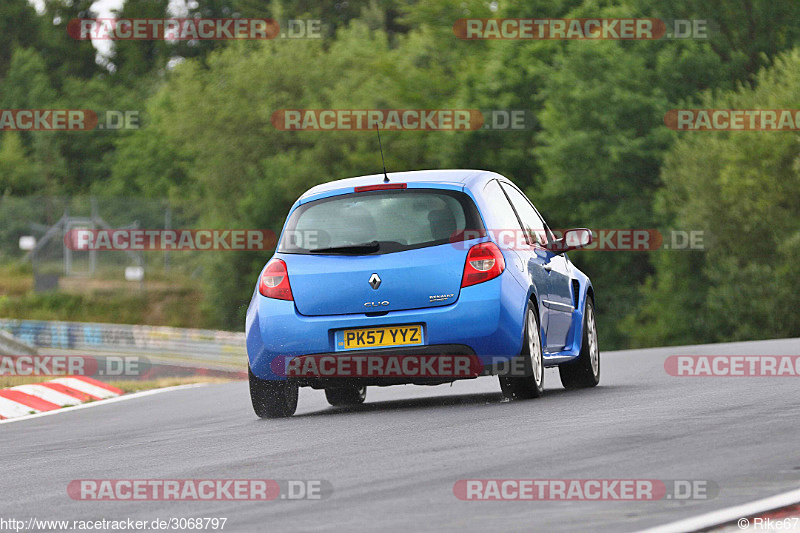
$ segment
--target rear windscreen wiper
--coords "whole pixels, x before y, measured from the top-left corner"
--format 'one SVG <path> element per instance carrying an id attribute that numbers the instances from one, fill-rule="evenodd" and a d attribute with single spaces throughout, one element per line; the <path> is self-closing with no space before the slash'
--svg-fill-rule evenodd
<path id="1" fill-rule="evenodd" d="M 351 254 L 374 253 L 380 249 L 380 243 L 377 241 L 372 241 L 367 243 L 320 248 L 317 249 L 309 250 L 310 253 L 321 254 Z"/>

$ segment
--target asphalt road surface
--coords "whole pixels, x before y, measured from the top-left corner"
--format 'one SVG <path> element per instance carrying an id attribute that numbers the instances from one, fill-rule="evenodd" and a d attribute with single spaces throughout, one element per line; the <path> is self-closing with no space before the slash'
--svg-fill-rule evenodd
<path id="1" fill-rule="evenodd" d="M 668 376 L 662 363 L 672 354 L 800 355 L 800 339 L 770 341 L 603 353 L 601 386 L 583 391 L 564 391 L 554 369 L 547 370 L 543 399 L 504 403 L 495 377 L 433 387 L 406 386 L 368 389 L 367 404 L 351 410 L 328 407 L 322 392 L 301 388 L 298 413 L 291 419 L 258 420 L 252 412 L 245 381 L 180 390 L 0 426 L 0 519 L 147 519 L 179 517 L 227 517 L 226 531 L 626 531 L 634 531 L 784 492 L 800 486 L 800 378 L 689 378 Z M 325 500 L 249 502 L 171 502 L 167 501 L 97 502 L 71 500 L 66 491 L 72 479 L 130 479 L 273 479 L 328 480 L 335 492 Z M 600 501 L 460 501 L 452 491 L 457 479 L 707 479 L 719 484 L 720 494 L 712 500 L 680 502 L 674 500 L 620 502 Z"/>

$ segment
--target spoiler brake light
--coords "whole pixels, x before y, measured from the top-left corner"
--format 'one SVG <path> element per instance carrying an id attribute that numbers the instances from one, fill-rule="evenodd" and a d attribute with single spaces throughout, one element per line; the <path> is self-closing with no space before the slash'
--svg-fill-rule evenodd
<path id="1" fill-rule="evenodd" d="M 385 184 L 362 186 L 355 187 L 355 192 L 363 192 L 379 190 L 402 189 L 407 189 L 407 183 L 387 183 Z"/>

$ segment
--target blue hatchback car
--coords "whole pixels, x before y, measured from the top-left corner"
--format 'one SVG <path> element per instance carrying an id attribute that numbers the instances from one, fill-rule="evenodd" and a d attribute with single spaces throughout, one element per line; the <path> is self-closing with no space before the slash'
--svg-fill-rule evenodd
<path id="1" fill-rule="evenodd" d="M 246 331 L 251 397 L 256 415 L 267 418 L 291 416 L 296 410 L 299 387 L 322 388 L 332 406 L 363 403 L 367 387 L 409 383 L 436 384 L 497 373 L 504 396 L 513 399 L 533 398 L 542 395 L 545 367 L 558 366 L 562 384 L 568 388 L 594 387 L 599 382 L 600 366 L 592 284 L 587 276 L 572 265 L 565 252 L 588 245 L 592 239 L 589 229 L 568 230 L 557 238 L 530 201 L 510 180 L 493 172 L 474 170 L 434 170 L 371 175 L 330 182 L 310 189 L 292 205 L 274 255 L 262 270 L 247 312 Z M 428 357 L 469 357 L 467 373 L 419 372 L 419 362 Z M 395 371 L 379 366 L 354 371 L 354 361 L 388 357 L 405 357 Z M 311 362 L 314 372 L 291 372 L 298 369 Z M 333 372 L 319 372 L 326 360 Z"/>

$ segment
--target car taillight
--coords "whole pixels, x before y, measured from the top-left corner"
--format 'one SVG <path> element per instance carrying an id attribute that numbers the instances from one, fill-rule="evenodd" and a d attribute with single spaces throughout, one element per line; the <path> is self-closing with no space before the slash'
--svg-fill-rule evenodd
<path id="1" fill-rule="evenodd" d="M 469 250 L 466 261 L 463 275 L 461 287 L 465 287 L 481 283 L 492 279 L 500 275 L 505 270 L 505 263 L 504 258 L 499 248 L 493 242 L 486 242 L 474 246 Z"/>
<path id="2" fill-rule="evenodd" d="M 268 263 L 261 276 L 259 283 L 259 291 L 261 295 L 271 298 L 292 301 L 293 297 L 289 281 L 288 273 L 286 265 L 284 261 L 280 259 L 273 259 Z"/>

